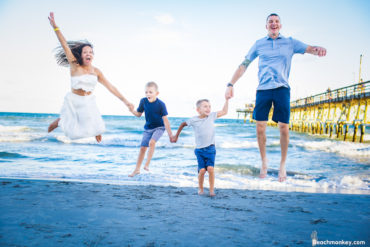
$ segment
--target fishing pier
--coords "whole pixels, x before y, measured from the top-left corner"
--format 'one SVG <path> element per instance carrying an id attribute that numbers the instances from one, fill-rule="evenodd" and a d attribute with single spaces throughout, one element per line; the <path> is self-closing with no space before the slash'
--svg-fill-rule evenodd
<path id="1" fill-rule="evenodd" d="M 294 131 L 303 132 L 344 141 L 363 142 L 370 142 L 366 138 L 366 129 L 370 127 L 370 121 L 369 116 L 370 112 L 370 81 L 366 81 L 333 90 L 329 89 L 325 92 L 312 96 L 296 100 L 291 102 L 291 110 L 289 128 Z M 245 109 L 237 109 L 238 117 L 244 114 L 244 122 L 248 119 L 252 122 L 253 105 L 249 104 Z M 273 107 L 269 114 L 268 126 L 276 126 L 277 124 L 271 120 Z"/>

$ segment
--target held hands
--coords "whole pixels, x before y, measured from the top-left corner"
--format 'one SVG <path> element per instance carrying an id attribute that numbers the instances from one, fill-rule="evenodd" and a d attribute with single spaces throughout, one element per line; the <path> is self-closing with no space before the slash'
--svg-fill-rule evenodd
<path id="1" fill-rule="evenodd" d="M 225 94 L 225 99 L 227 100 L 231 99 L 234 95 L 234 91 L 233 87 L 229 86 L 230 87 L 227 87 Z"/>
<path id="2" fill-rule="evenodd" d="M 170 136 L 170 142 L 172 143 L 176 143 L 178 139 L 178 137 L 176 136 L 172 136 L 174 135 Z"/>
<path id="3" fill-rule="evenodd" d="M 128 102 L 126 105 L 131 113 L 132 112 L 134 111 L 134 105 L 132 103 Z"/>
<path id="4" fill-rule="evenodd" d="M 53 11 L 52 13 L 51 11 L 50 14 L 48 18 L 50 22 L 51 25 L 54 29 L 58 27 L 57 26 L 55 22 L 54 15 Z"/>

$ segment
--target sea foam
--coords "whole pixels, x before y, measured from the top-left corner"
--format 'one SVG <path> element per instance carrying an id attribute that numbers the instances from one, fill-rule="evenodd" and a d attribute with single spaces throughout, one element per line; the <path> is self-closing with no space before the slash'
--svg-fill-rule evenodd
<path id="1" fill-rule="evenodd" d="M 326 152 L 335 153 L 342 155 L 342 156 L 355 157 L 370 158 L 370 146 L 369 144 L 357 143 L 343 142 L 327 140 L 323 140 L 325 141 L 299 141 L 295 143 L 297 146 L 302 147 L 309 150 L 318 150 Z"/>

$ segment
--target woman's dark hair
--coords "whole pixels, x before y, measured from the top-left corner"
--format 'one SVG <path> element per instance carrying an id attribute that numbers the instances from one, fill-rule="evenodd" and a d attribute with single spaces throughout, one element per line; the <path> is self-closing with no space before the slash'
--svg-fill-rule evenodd
<path id="1" fill-rule="evenodd" d="M 84 64 L 83 63 L 81 55 L 82 53 L 82 49 L 86 46 L 93 48 L 92 44 L 86 40 L 84 41 L 68 41 L 67 43 L 71 50 L 76 60 L 75 62 L 80 65 Z M 69 63 L 65 54 L 64 50 L 62 46 L 58 46 L 60 47 L 55 48 L 55 56 L 58 65 L 68 67 L 69 65 Z"/>

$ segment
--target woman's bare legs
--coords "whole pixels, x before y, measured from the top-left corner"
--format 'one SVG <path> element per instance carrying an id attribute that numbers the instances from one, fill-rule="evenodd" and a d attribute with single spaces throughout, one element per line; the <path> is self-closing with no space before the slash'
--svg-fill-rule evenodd
<path id="1" fill-rule="evenodd" d="M 52 132 L 53 130 L 57 128 L 60 120 L 60 118 L 58 118 L 50 124 L 48 128 L 48 133 Z M 102 138 L 102 136 L 100 135 L 96 136 L 95 137 L 97 141 L 97 142 L 101 142 Z"/>
<path id="2" fill-rule="evenodd" d="M 48 128 L 48 133 L 52 132 L 52 131 L 58 127 L 58 124 L 60 120 L 60 118 L 58 118 L 50 124 Z"/>

